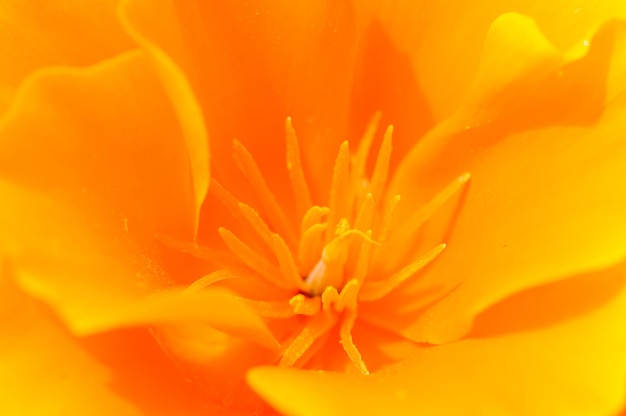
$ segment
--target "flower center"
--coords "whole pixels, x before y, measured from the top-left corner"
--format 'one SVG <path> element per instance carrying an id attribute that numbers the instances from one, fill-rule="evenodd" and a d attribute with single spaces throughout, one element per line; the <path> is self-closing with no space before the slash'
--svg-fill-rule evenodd
<path id="1" fill-rule="evenodd" d="M 247 297 L 247 302 L 267 319 L 304 318 L 304 324 L 283 342 L 279 364 L 283 366 L 299 365 L 305 355 L 318 340 L 337 327 L 341 344 L 347 355 L 361 373 L 370 374 L 352 338 L 352 330 L 358 319 L 358 304 L 376 302 L 413 277 L 444 250 L 445 244 L 436 245 L 425 252 L 415 254 L 414 240 L 420 228 L 440 206 L 460 191 L 469 179 L 469 174 L 462 175 L 398 226 L 392 226 L 394 212 L 401 195 L 385 195 L 390 166 L 393 126 L 387 127 L 370 176 L 366 167 L 381 115 L 376 114 L 370 122 L 356 150 L 352 153 L 347 141 L 341 144 L 334 165 L 327 206 L 315 205 L 312 201 L 301 159 L 297 137 L 290 119 L 286 120 L 286 165 L 300 227 L 296 229 L 268 186 L 252 155 L 241 143 L 235 141 L 233 149 L 236 164 L 255 194 L 256 208 L 241 202 L 216 180 L 212 180 L 211 192 L 236 215 L 243 227 L 261 241 L 261 247 L 255 248 L 246 238 L 225 227 L 219 228 L 220 236 L 236 260 L 236 266 L 227 266 L 193 283 L 189 289 L 196 290 L 228 277 L 245 276 L 261 279 L 289 295 L 283 300 L 269 301 Z"/>

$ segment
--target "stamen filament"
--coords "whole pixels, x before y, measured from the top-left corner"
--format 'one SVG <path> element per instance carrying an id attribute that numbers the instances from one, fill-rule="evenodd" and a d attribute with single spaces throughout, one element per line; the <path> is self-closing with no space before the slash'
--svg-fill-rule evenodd
<path id="1" fill-rule="evenodd" d="M 239 213 L 238 204 L 239 204 L 239 200 L 223 186 L 216 179 L 212 177 L 209 192 L 213 194 L 222 204 L 223 206 L 227 208 L 234 217 L 238 217 Z"/>
<path id="2" fill-rule="evenodd" d="M 327 224 L 314 224 L 304 232 L 300 240 L 298 255 L 298 259 L 300 267 L 300 271 L 301 275 L 307 275 L 315 266 L 319 259 L 319 254 L 323 248 L 323 236 L 327 228 Z"/>
<path id="3" fill-rule="evenodd" d="M 336 288 L 332 286 L 327 286 L 324 290 L 321 297 L 323 311 L 328 312 L 332 310 L 334 305 L 339 299 L 339 294 Z"/>
<path id="4" fill-rule="evenodd" d="M 360 286 L 360 284 L 357 280 L 353 278 L 344 286 L 339 295 L 339 297 L 335 306 L 335 310 L 338 312 L 342 312 L 344 309 L 348 309 L 350 311 L 355 311 L 357 307 L 357 298 Z"/>
<path id="5" fill-rule="evenodd" d="M 397 206 L 401 199 L 401 195 L 395 195 L 388 204 L 385 208 L 380 226 L 380 231 L 379 235 L 378 240 L 381 244 L 385 242 L 389 235 L 393 218 L 393 214 Z"/>
<path id="6" fill-rule="evenodd" d="M 284 352 L 279 363 L 279 366 L 284 367 L 294 365 L 298 359 L 304 355 L 308 349 L 312 346 L 314 342 L 330 330 L 334 325 L 336 321 L 330 314 L 322 313 L 314 316 L 297 336 L 287 347 Z"/>
<path id="7" fill-rule="evenodd" d="M 275 233 L 271 235 L 271 241 L 273 250 L 278 260 L 281 271 L 285 279 L 286 283 L 300 290 L 305 290 L 306 286 L 300 275 L 297 265 L 289 248 L 280 235 Z"/>
<path id="8" fill-rule="evenodd" d="M 279 287 L 283 288 L 292 289 L 291 285 L 286 284 L 284 280 L 280 278 L 280 271 L 278 270 L 262 256 L 257 253 L 239 239 L 236 235 L 226 228 L 220 227 L 218 231 L 224 242 L 234 255 L 238 257 L 240 261 L 255 271 L 269 282 Z"/>
<path id="9" fill-rule="evenodd" d="M 289 299 L 289 304 L 293 309 L 294 314 L 302 315 L 313 316 L 320 312 L 322 304 L 320 297 L 313 297 L 313 298 L 305 296 L 302 294 L 298 294 Z"/>
<path id="10" fill-rule="evenodd" d="M 364 231 L 371 228 L 374 215 L 375 211 L 375 206 L 374 199 L 372 193 L 367 193 L 355 220 L 355 229 Z"/>
<path id="11" fill-rule="evenodd" d="M 364 134 L 358 146 L 355 158 L 355 164 L 354 174 L 356 181 L 361 181 L 365 176 L 368 157 L 377 130 L 382 116 L 381 112 L 377 111 L 369 121 Z"/>
<path id="12" fill-rule="evenodd" d="M 265 318 L 286 319 L 294 316 L 294 311 L 290 304 L 284 301 L 260 301 L 246 298 L 242 298 L 256 313 Z"/>
<path id="13" fill-rule="evenodd" d="M 291 118 L 287 116 L 285 124 L 287 153 L 287 168 L 295 201 L 296 211 L 297 218 L 301 218 L 307 210 L 312 204 L 309 189 L 305 178 L 302 164 L 297 136 L 293 127 Z"/>
<path id="14" fill-rule="evenodd" d="M 329 213 L 330 209 L 326 207 L 315 206 L 311 206 L 304 215 L 301 222 L 301 235 L 305 233 L 311 226 L 321 223 L 324 216 L 325 216 Z"/>
<path id="15" fill-rule="evenodd" d="M 345 351 L 350 359 L 361 373 L 368 376 L 370 373 L 365 364 L 360 353 L 353 342 L 352 335 L 352 329 L 353 329 L 357 314 L 355 313 L 351 313 L 343 320 L 340 330 L 340 341 Z"/>
<path id="16" fill-rule="evenodd" d="M 282 208 L 269 188 L 253 157 L 245 147 L 236 139 L 233 143 L 233 149 L 235 161 L 251 186 L 256 195 L 264 213 L 273 227 L 288 239 L 291 244 L 295 245 L 296 239 L 293 228 L 284 212 Z"/>
<path id="17" fill-rule="evenodd" d="M 446 244 L 440 244 L 429 251 L 408 265 L 384 280 L 372 282 L 364 282 L 359 293 L 359 301 L 368 302 L 378 300 L 385 296 L 404 282 L 413 276 L 419 271 L 435 259 L 445 248 Z"/>
<path id="18" fill-rule="evenodd" d="M 464 173 L 447 186 L 432 199 L 402 224 L 401 226 L 397 227 L 397 232 L 390 237 L 388 247 L 392 247 L 394 251 L 400 248 L 407 248 L 411 245 L 409 243 L 417 233 L 419 229 L 431 216 L 453 196 L 459 192 L 465 184 L 470 180 L 470 173 Z M 396 251 L 395 255 L 403 254 Z"/>
<path id="19" fill-rule="evenodd" d="M 356 266 L 353 272 L 353 280 L 356 280 L 360 285 L 364 281 L 368 271 L 373 244 L 369 241 L 371 241 L 372 230 L 367 230 L 366 234 L 369 238 L 362 241 L 356 262 Z"/>
<path id="20" fill-rule="evenodd" d="M 376 161 L 374 169 L 368 189 L 373 196 L 380 199 L 386 184 L 388 175 L 392 149 L 392 144 L 393 126 L 388 126 L 385 133 Z"/>
<path id="21" fill-rule="evenodd" d="M 341 144 L 338 155 L 335 162 L 333 173 L 333 177 L 330 192 L 328 222 L 331 226 L 338 223 L 340 219 L 346 217 L 349 213 L 350 208 L 349 205 L 351 192 L 349 180 L 350 180 L 350 156 L 348 142 L 346 141 Z M 330 242 L 334 236 L 333 230 L 329 229 L 326 234 L 326 243 Z"/>
<path id="22" fill-rule="evenodd" d="M 237 271 L 225 269 L 221 269 L 210 273 L 198 279 L 184 289 L 184 292 L 197 292 L 217 282 L 228 279 L 233 278 L 241 277 L 243 273 Z"/>
<path id="23" fill-rule="evenodd" d="M 272 248 L 272 232 L 269 227 L 261 217 L 259 213 L 253 208 L 243 203 L 239 203 L 238 206 L 241 213 L 246 220 L 256 233 L 266 244 L 270 248 Z"/>

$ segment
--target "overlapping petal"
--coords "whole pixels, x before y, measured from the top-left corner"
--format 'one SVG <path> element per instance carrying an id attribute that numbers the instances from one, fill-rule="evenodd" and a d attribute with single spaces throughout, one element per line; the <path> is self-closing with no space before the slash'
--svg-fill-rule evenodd
<path id="1" fill-rule="evenodd" d="M 281 199 L 285 199 L 287 185 L 283 172 L 276 166 L 284 166 L 284 119 L 291 116 L 304 148 L 302 155 L 320 191 L 330 182 L 329 169 L 318 161 L 325 159 L 329 151 L 334 153 L 347 132 L 347 118 L 356 49 L 356 32 L 353 10 L 346 1 L 302 2 L 296 7 L 281 1 L 234 2 L 230 1 L 173 3 L 128 0 L 123 7 L 130 33 L 140 37 L 151 48 L 158 48 L 186 77 L 202 107 L 210 137 L 215 170 L 224 172 L 220 180 L 234 181 L 232 157 L 232 139 L 238 139 L 250 149 Z M 281 150 L 268 152 L 268 148 Z"/>
<path id="2" fill-rule="evenodd" d="M 154 234 L 160 232 L 191 239 L 193 225 L 193 205 L 188 159 L 178 123 L 148 59 L 140 52 L 133 52 L 84 70 L 57 69 L 44 73 L 25 84 L 13 105 L 0 124 L 0 165 L 3 208 L 0 214 L 0 245 L 3 253 L 15 267 L 18 280 L 32 291 L 45 298 L 67 314 L 85 315 L 88 311 L 124 300 L 168 284 L 169 279 L 160 267 L 160 249 Z"/>
<path id="3" fill-rule="evenodd" d="M 465 98 L 473 82 L 480 59 L 482 44 L 492 22 L 502 14 L 510 12 L 520 13 L 536 20 L 540 28 L 559 51 L 565 51 L 583 40 L 600 25 L 609 19 L 626 17 L 626 6 L 621 0 L 610 0 L 601 2 L 580 0 L 557 2 L 530 2 L 522 0 L 460 2 L 453 0 L 438 2 L 414 1 L 359 0 L 356 4 L 361 14 L 380 21 L 400 50 L 408 54 L 419 79 L 419 83 L 432 107 L 436 118 L 442 120 L 454 113 Z"/>
<path id="4" fill-rule="evenodd" d="M 612 289 L 596 309 L 588 310 L 572 319 L 556 322 L 538 329 L 462 341 L 444 346 L 424 348 L 411 359 L 369 377 L 363 377 L 324 372 L 309 372 L 272 368 L 259 368 L 251 371 L 248 378 L 253 387 L 277 409 L 287 414 L 318 415 L 366 414 L 373 408 L 391 414 L 411 414 L 418 413 L 444 415 L 467 414 L 499 415 L 504 414 L 519 415 L 530 414 L 543 415 L 564 414 L 579 415 L 616 413 L 623 404 L 626 387 L 624 378 L 626 337 L 623 322 L 626 305 L 623 270 L 621 266 L 579 277 L 582 292 L 600 280 Z M 517 305 L 532 308 L 532 296 Z"/>
<path id="5" fill-rule="evenodd" d="M 80 414 L 109 415 L 113 413 L 124 416 L 139 415 L 138 410 L 111 391 L 109 384 L 112 378 L 110 370 L 90 356 L 77 345 L 72 337 L 63 330 L 48 311 L 19 292 L 10 279 L 9 271 L 5 263 L 0 273 L 0 336 L 2 340 L 0 347 L 0 381 L 3 398 L 0 402 L 0 411 L 5 414 L 55 415 Z M 94 409 L 93 403 L 99 403 Z"/>
<path id="6" fill-rule="evenodd" d="M 55 65 L 74 65 L 83 66 L 90 65 L 132 48 L 132 42 L 125 34 L 116 17 L 117 0 L 95 0 L 87 3 L 79 0 L 54 0 L 43 2 L 35 0 L 8 0 L 0 4 L 0 54 L 2 61 L 0 68 L 0 112 L 4 110 L 9 103 L 15 90 L 28 74 L 35 70 Z"/>
<path id="7" fill-rule="evenodd" d="M 415 340 L 439 343 L 458 338 L 468 330 L 473 316 L 485 307 L 519 290 L 567 277 L 572 273 L 609 266 L 622 259 L 625 254 L 621 231 L 626 190 L 619 179 L 625 175 L 623 162 L 624 101 L 619 89 L 605 94 L 610 77 L 623 77 L 624 52 L 614 46 L 622 40 L 623 24 L 611 24 L 595 35 L 590 51 L 582 58 L 565 65 L 541 38 L 528 37 L 530 50 L 543 51 L 545 68 L 530 78 L 516 78 L 510 70 L 520 67 L 500 66 L 502 73 L 492 72 L 491 79 L 510 79 L 493 96 L 502 105 L 494 106 L 492 99 L 481 99 L 470 113 L 467 108 L 457 115 L 462 118 L 469 115 L 491 114 L 492 122 L 478 121 L 480 127 L 467 129 L 462 133 L 453 133 L 458 117 L 444 124 L 407 156 L 395 179 L 395 191 L 409 197 L 403 211 L 420 204 L 420 200 L 464 171 L 472 173 L 469 191 L 458 217 L 446 217 L 443 221 L 454 221 L 454 231 L 445 254 L 418 284 L 423 290 L 430 285 L 441 285 L 455 291 L 413 322 L 391 322 L 390 325 Z M 537 113 L 538 100 L 559 100 L 547 110 Z M 543 85 L 543 94 L 524 94 L 530 85 Z M 558 121 L 562 123 L 587 125 L 580 126 L 537 128 Z M 510 24 L 509 28 L 529 26 L 513 16 L 521 25 Z M 507 90 L 515 92 L 505 101 Z M 514 133 L 529 128 L 534 130 L 526 133 Z M 575 97 L 585 97 L 580 106 Z M 598 111 L 605 112 L 596 122 Z M 515 87 L 515 79 L 524 87 Z M 494 70 L 493 64 L 483 68 Z M 526 69 L 517 74 L 528 74 Z"/>

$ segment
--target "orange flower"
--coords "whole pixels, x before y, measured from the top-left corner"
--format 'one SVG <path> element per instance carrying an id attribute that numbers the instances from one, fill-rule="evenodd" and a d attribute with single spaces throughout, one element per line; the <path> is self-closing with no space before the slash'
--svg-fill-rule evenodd
<path id="1" fill-rule="evenodd" d="M 626 389 L 626 273 L 626 98 L 626 5 L 621 1 L 559 3 L 360 1 L 283 2 L 103 0 L 39 2 L 8 0 L 0 9 L 2 66 L 0 70 L 0 298 L 1 414 L 303 414 L 614 414 L 624 407 Z"/>

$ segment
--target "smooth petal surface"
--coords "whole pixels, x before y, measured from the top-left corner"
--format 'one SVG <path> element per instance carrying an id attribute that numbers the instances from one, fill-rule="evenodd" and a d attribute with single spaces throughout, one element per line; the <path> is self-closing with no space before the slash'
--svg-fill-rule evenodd
<path id="1" fill-rule="evenodd" d="M 120 12 L 121 20 L 129 35 L 150 53 L 158 70 L 160 77 L 177 113 L 186 142 L 192 175 L 194 195 L 194 238 L 197 233 L 200 211 L 206 197 L 210 182 L 209 143 L 203 115 L 190 81 L 189 75 L 181 70 L 189 68 L 188 62 L 175 62 L 174 57 L 187 58 L 186 53 L 175 54 L 173 59 L 167 52 L 172 48 L 186 48 L 178 44 L 180 40 L 177 36 L 175 21 L 176 13 L 167 1 L 154 4 L 139 0 L 131 0 L 120 2 Z M 135 27 L 136 20 L 141 21 L 140 26 L 147 25 L 149 34 L 155 32 L 161 35 L 165 35 L 165 45 L 153 43 L 149 36 L 147 37 Z M 146 6 L 151 10 L 146 13 Z M 159 36 L 160 41 L 164 37 Z"/>
<path id="2" fill-rule="evenodd" d="M 55 65 L 72 65 L 83 66 L 93 64 L 103 59 L 111 57 L 132 47 L 131 40 L 125 34 L 116 17 L 117 0 L 95 0 L 87 2 L 79 0 L 52 0 L 43 2 L 36 0 L 5 0 L 0 5 L 0 56 L 2 57 L 0 67 L 0 113 L 6 108 L 16 88 L 27 75 L 37 69 Z"/>
<path id="3" fill-rule="evenodd" d="M 2 400 L 0 400 L 0 412 L 7 415 L 20 414 L 49 416 L 75 414 L 135 416 L 141 413 L 110 390 L 109 385 L 112 378 L 110 371 L 80 348 L 71 337 L 55 321 L 49 312 L 19 292 L 10 280 L 7 269 L 3 268 L 0 272 L 0 358 L 0 384 L 2 391 Z"/>
<path id="4" fill-rule="evenodd" d="M 626 308 L 623 266 L 581 278 L 592 284 L 601 281 L 615 289 L 601 305 L 574 318 L 539 329 L 493 337 L 465 340 L 449 345 L 422 349 L 410 359 L 380 373 L 367 377 L 359 377 L 327 372 L 309 372 L 265 367 L 252 370 L 248 378 L 253 388 L 281 412 L 300 415 L 387 414 L 430 414 L 445 415 L 468 414 L 501 415 L 543 415 L 566 414 L 570 415 L 615 414 L 623 405 L 626 384 L 624 380 L 626 336 L 623 319 Z M 534 307 L 530 296 L 530 302 L 517 304 L 528 308 Z"/>
<path id="5" fill-rule="evenodd" d="M 464 171 L 471 172 L 472 178 L 458 217 L 445 217 L 439 227 L 454 221 L 453 234 L 445 237 L 435 235 L 435 244 L 443 237 L 448 245 L 446 252 L 417 285 L 422 291 L 430 285 L 446 287 L 454 292 L 435 305 L 412 324 L 396 322 L 389 323 L 410 338 L 422 342 L 442 343 L 458 338 L 468 331 L 473 316 L 491 304 L 519 290 L 565 278 L 570 274 L 609 266 L 621 260 L 625 254 L 621 231 L 624 226 L 622 212 L 626 209 L 623 183 L 618 179 L 626 174 L 623 162 L 624 94 L 615 89 L 602 94 L 611 79 L 623 77 L 624 52 L 616 47 L 622 39 L 623 25 L 609 25 L 597 34 L 588 52 L 583 58 L 563 67 L 564 75 L 551 80 L 545 87 L 545 95 L 513 95 L 492 123 L 447 136 L 432 135 L 415 148 L 397 174 L 395 192 L 409 197 L 403 211 L 420 204 L 421 191 L 427 187 L 440 188 Z M 551 121 L 543 117 L 548 111 L 532 111 L 543 104 L 532 97 L 541 97 L 558 109 Z M 567 101 L 576 103 L 577 91 L 589 91 L 585 104 L 568 107 Z M 542 125 L 556 124 L 559 119 L 568 124 L 583 124 L 589 127 L 558 127 L 537 129 Z M 599 120 L 593 121 L 606 101 L 610 105 Z M 588 80 L 604 82 L 579 89 Z M 558 79 L 572 77 L 560 87 Z M 442 147 L 430 154 L 429 145 Z M 531 126 L 534 131 L 515 134 Z M 423 302 L 416 301 L 416 309 L 424 306 Z"/>
<path id="6" fill-rule="evenodd" d="M 124 55 L 86 70 L 57 69 L 44 73 L 25 85 L 0 124 L 0 193 L 4 202 L 0 215 L 0 250 L 14 266 L 17 278 L 23 286 L 50 302 L 65 314 L 88 315 L 88 311 L 115 301 L 131 298 L 159 286 L 167 285 L 169 279 L 159 266 L 161 250 L 154 237 L 158 231 L 191 239 L 193 224 L 193 201 L 185 145 L 176 119 L 149 61 L 141 52 Z"/>
<path id="7" fill-rule="evenodd" d="M 175 291 L 164 291 L 123 304 L 112 305 L 107 310 L 95 315 L 80 317 L 69 323 L 78 334 L 87 334 L 101 332 L 123 327 L 181 323 L 188 324 L 206 324 L 221 331 L 237 336 L 246 338 L 265 346 L 272 347 L 278 347 L 278 343 L 273 337 L 261 319 L 243 301 L 224 291 L 214 290 L 194 293 L 187 293 Z"/>
<path id="8" fill-rule="evenodd" d="M 556 125 L 586 125 L 595 123 L 610 101 L 624 92 L 622 81 L 626 75 L 624 65 L 626 54 L 619 46 L 625 39 L 625 24 L 621 21 L 608 22 L 597 30 L 588 45 L 580 45 L 571 49 L 566 53 L 559 52 L 539 31 L 536 22 L 520 14 L 505 14 L 493 22 L 481 54 L 480 69 L 467 96 L 454 115 L 439 124 L 418 141 L 405 156 L 390 185 L 390 194 L 402 193 L 403 202 L 399 207 L 400 211 L 410 210 L 428 200 L 462 171 L 469 169 L 472 159 L 484 149 L 496 145 L 513 133 Z"/>
<path id="9" fill-rule="evenodd" d="M 622 178 L 626 177 L 625 157 L 626 107 L 623 102 L 606 112 L 599 124 L 591 128 L 552 128 L 513 136 L 498 146 L 484 152 L 473 165 L 471 187 L 446 251 L 420 284 L 436 281 L 458 289 L 424 313 L 410 331 L 417 340 L 438 343 L 457 339 L 470 327 L 473 314 L 517 291 L 565 278 L 575 273 L 603 268 L 621 261 L 626 255 L 626 222 L 623 214 L 626 210 L 626 186 Z M 501 164 L 504 159 L 508 165 L 505 170 Z"/>
<path id="10" fill-rule="evenodd" d="M 572 0 L 556 2 L 531 2 L 520 0 L 459 2 L 454 0 L 436 2 L 414 1 L 358 0 L 357 7 L 363 15 L 380 21 L 398 47 L 409 55 L 421 86 L 433 109 L 436 119 L 441 120 L 454 113 L 469 92 L 479 63 L 483 41 L 492 22 L 503 13 L 514 12 L 526 15 L 537 21 L 540 29 L 559 50 L 565 51 L 581 41 L 607 19 L 626 17 L 626 4 L 620 0 L 611 0 L 598 2 L 590 0 Z"/>
<path id="11" fill-rule="evenodd" d="M 306 164 L 321 189 L 330 181 L 328 169 L 318 163 L 319 158 L 335 152 L 339 143 L 345 138 L 348 107 L 355 56 L 355 24 L 352 7 L 345 1 L 302 2 L 297 6 L 274 0 L 262 0 L 244 3 L 224 0 L 210 2 L 158 3 L 142 0 L 128 0 L 124 7 L 129 30 L 166 54 L 186 75 L 203 109 L 210 137 L 215 171 L 221 171 L 220 181 L 233 181 L 232 139 L 240 140 L 255 156 L 262 171 L 268 173 L 268 181 L 276 186 L 275 192 L 284 200 L 288 187 L 284 172 L 276 166 L 285 166 L 284 119 L 291 115 L 302 146 Z M 282 149 L 276 152 L 267 152 L 268 148 Z"/>

